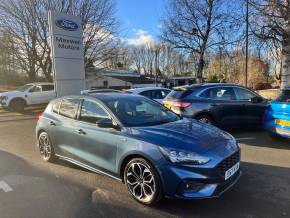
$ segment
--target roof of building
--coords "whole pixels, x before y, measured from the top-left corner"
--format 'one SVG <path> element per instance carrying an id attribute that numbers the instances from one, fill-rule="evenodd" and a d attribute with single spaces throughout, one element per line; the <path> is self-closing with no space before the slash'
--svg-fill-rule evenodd
<path id="1" fill-rule="evenodd" d="M 155 82 L 153 80 L 146 77 L 142 75 L 139 76 L 139 77 L 117 76 L 108 76 L 111 77 L 127 82 L 134 84 L 151 84 Z"/>
<path id="2" fill-rule="evenodd" d="M 197 84 L 187 85 L 174 87 L 174 89 L 180 89 L 184 90 L 189 89 L 201 87 L 209 87 L 224 86 L 241 86 L 241 85 L 233 83 L 199 83 L 201 84 Z"/>
<path id="3" fill-rule="evenodd" d="M 133 71 L 118 70 L 104 69 L 91 69 L 87 71 L 87 74 L 90 76 L 97 76 L 101 75 L 103 76 L 115 78 L 120 80 L 134 84 L 150 84 L 154 83 L 154 80 L 150 79 L 145 76 Z"/>

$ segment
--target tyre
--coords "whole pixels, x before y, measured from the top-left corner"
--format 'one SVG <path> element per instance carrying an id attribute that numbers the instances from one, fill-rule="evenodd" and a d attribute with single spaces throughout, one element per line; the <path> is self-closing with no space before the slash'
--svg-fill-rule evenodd
<path id="1" fill-rule="evenodd" d="M 147 205 L 153 205 L 159 202 L 163 197 L 161 181 L 160 180 L 159 175 L 154 167 L 146 160 L 142 158 L 134 158 L 126 165 L 124 173 L 124 180 L 127 187 L 130 193 L 134 199 L 140 203 Z"/>
<path id="2" fill-rule="evenodd" d="M 23 112 L 26 105 L 25 101 L 21 99 L 15 99 L 14 101 L 13 99 L 9 105 L 9 109 L 12 111 L 17 112 Z"/>
<path id="3" fill-rule="evenodd" d="M 55 158 L 55 155 L 54 150 L 48 135 L 46 132 L 41 132 L 38 137 L 38 146 L 41 158 L 45 161 L 48 162 L 54 162 Z"/>
<path id="4" fill-rule="evenodd" d="M 270 137 L 273 141 L 283 141 L 284 138 L 283 138 L 277 134 L 273 132 L 268 132 L 268 133 Z"/>
<path id="5" fill-rule="evenodd" d="M 215 125 L 215 124 L 212 118 L 209 116 L 205 114 L 200 114 L 202 115 L 198 115 L 195 119 L 203 123 L 206 123 L 211 125 Z"/>

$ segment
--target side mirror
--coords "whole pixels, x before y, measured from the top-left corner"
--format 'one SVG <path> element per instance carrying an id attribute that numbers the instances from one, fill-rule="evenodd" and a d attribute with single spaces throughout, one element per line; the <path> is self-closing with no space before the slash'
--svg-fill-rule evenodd
<path id="1" fill-rule="evenodd" d="M 100 119 L 100 120 L 96 122 L 97 126 L 101 128 L 112 128 L 117 129 L 117 126 L 113 123 L 111 119 L 105 118 L 104 119 Z"/>
<path id="2" fill-rule="evenodd" d="M 263 97 L 257 96 L 252 98 L 251 97 L 250 102 L 255 103 L 259 103 L 263 101 L 265 99 L 261 98 Z"/>

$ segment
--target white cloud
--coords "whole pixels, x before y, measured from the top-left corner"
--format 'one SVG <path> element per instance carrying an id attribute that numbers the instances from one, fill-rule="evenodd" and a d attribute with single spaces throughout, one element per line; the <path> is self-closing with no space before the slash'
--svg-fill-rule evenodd
<path id="1" fill-rule="evenodd" d="M 140 46 L 148 44 L 153 44 L 153 36 L 147 32 L 141 29 L 137 29 L 139 30 L 134 30 L 136 35 L 136 37 L 134 38 L 129 38 L 128 37 L 127 42 L 129 45 Z"/>

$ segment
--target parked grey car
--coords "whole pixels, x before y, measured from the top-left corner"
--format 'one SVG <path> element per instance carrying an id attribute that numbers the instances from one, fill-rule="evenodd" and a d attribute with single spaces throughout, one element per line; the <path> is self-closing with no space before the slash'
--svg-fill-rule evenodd
<path id="1" fill-rule="evenodd" d="M 268 106 L 268 101 L 255 92 L 251 90 L 236 84 L 218 83 L 213 84 L 209 83 L 207 84 L 202 84 L 180 87 L 176 88 L 167 96 L 163 102 L 166 107 L 169 108 L 176 113 L 186 117 L 194 118 L 202 122 L 213 124 L 220 127 L 238 127 L 248 125 L 262 125 L 263 117 L 265 111 Z"/>

